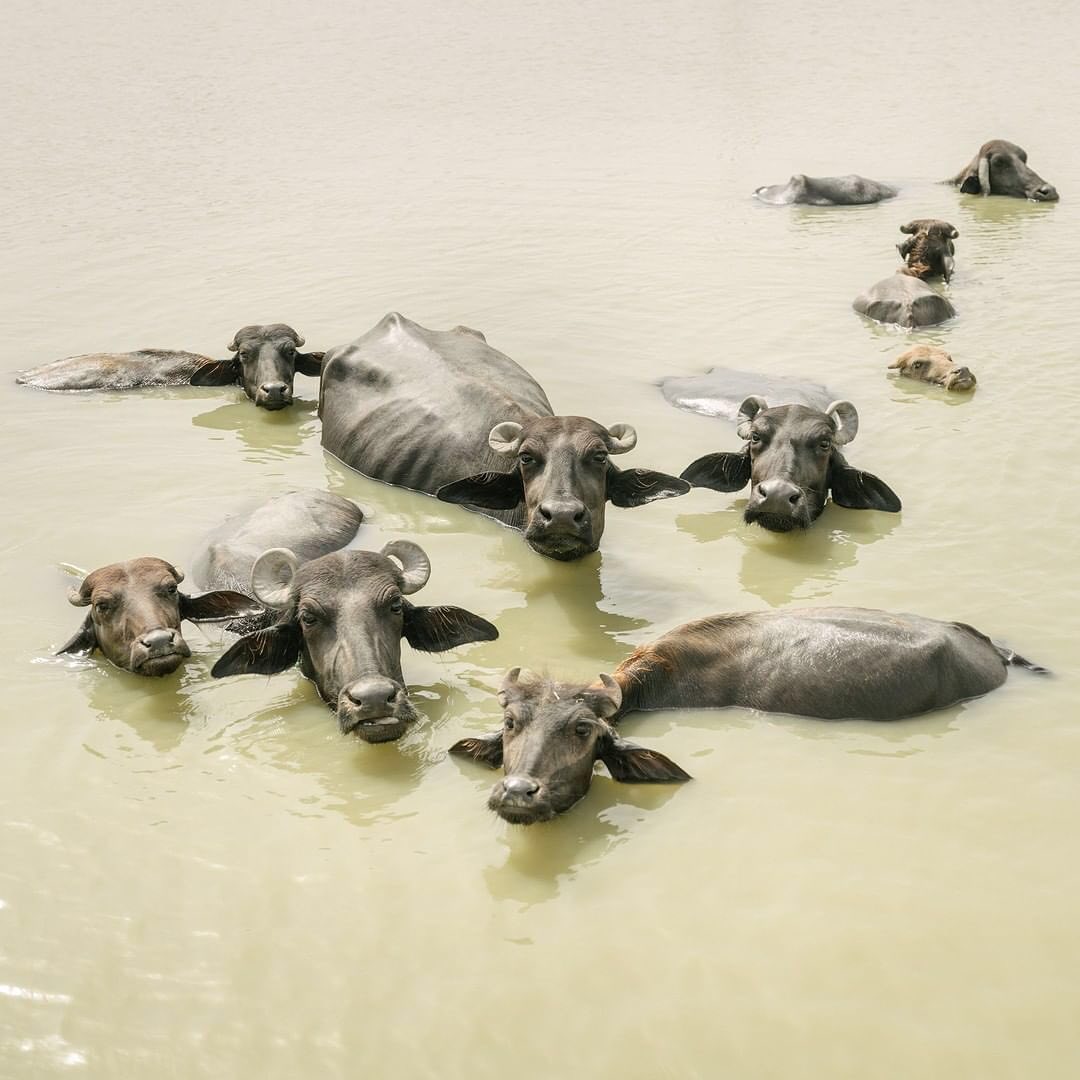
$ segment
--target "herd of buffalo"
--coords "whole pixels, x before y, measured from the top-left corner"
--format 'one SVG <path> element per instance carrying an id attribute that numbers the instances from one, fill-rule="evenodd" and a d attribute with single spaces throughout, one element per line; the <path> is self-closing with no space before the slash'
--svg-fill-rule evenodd
<path id="1" fill-rule="evenodd" d="M 470 327 L 435 332 L 392 312 L 361 337 L 325 352 L 302 352 L 304 338 L 287 324 L 248 325 L 235 334 L 225 360 L 163 349 L 69 357 L 21 374 L 16 381 L 48 390 L 124 389 L 167 385 L 240 385 L 256 406 L 275 411 L 292 403 L 295 373 L 318 376 L 322 446 L 344 464 L 371 478 L 463 505 L 519 531 L 533 550 L 555 560 L 576 560 L 600 547 L 608 504 L 629 509 L 684 494 L 694 485 L 728 493 L 750 488 L 744 520 L 780 532 L 809 528 L 829 499 L 846 507 L 897 513 L 902 502 L 885 481 L 848 463 L 845 455 L 860 426 L 856 407 L 813 384 L 721 369 L 660 384 L 671 404 L 734 419 L 741 450 L 706 454 L 676 474 L 615 464 L 637 444 L 635 428 L 555 411 L 537 380 Z M 500 730 L 459 740 L 450 750 L 504 771 L 487 804 L 508 822 L 528 824 L 549 819 L 584 796 L 599 759 L 616 781 L 680 782 L 689 775 L 664 755 L 622 739 L 617 722 L 634 710 L 736 706 L 822 718 L 895 719 L 941 708 L 999 687 L 1011 665 L 1044 670 L 965 624 L 861 608 L 818 608 L 712 615 L 678 627 L 628 656 L 613 672 L 583 686 L 511 670 L 497 693 L 504 717 Z M 226 522 L 206 538 L 192 568 L 195 595 L 180 591 L 185 575 L 163 558 L 144 557 L 96 568 L 68 595 L 72 604 L 89 610 L 60 653 L 87 655 L 98 649 L 115 666 L 149 677 L 171 674 L 191 655 L 180 628 L 183 620 L 222 622 L 237 639 L 212 668 L 214 678 L 300 669 L 338 718 L 340 729 L 374 744 L 399 739 L 418 719 L 402 669 L 402 637 L 415 649 L 438 652 L 499 636 L 494 624 L 460 606 L 419 606 L 413 598 L 428 582 L 432 564 L 418 543 L 396 539 L 377 552 L 351 547 L 364 515 L 351 501 L 326 492 L 300 491 L 277 496 Z M 870 318 L 916 328 L 953 316 L 952 304 L 926 281 L 951 278 L 957 229 L 935 218 L 903 224 L 902 267 L 858 298 L 853 307 Z M 964 193 L 1056 201 L 1057 191 L 1029 168 L 1023 149 L 995 139 L 950 181 Z M 787 184 L 758 189 L 755 196 L 769 203 L 852 204 L 891 198 L 896 189 L 861 177 L 813 178 L 796 174 Z M 976 377 L 939 348 L 915 344 L 889 365 L 900 374 L 958 391 L 973 389 Z"/>

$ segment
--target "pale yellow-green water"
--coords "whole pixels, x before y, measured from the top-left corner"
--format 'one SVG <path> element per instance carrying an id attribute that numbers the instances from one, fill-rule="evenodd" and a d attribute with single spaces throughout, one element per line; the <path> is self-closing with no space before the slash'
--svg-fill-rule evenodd
<path id="1" fill-rule="evenodd" d="M 1070 1078 L 1080 1071 L 1077 653 L 1078 225 L 1076 10 L 950 5 L 525 4 L 303 4 L 61 5 L 12 0 L 0 90 L 5 125 L 2 215 L 4 525 L 3 718 L 0 735 L 0 1076 L 121 1078 L 718 1077 L 789 1080 Z M 863 423 L 849 460 L 884 477 L 905 500 L 899 517 L 830 508 L 808 536 L 775 537 L 741 524 L 742 497 L 705 492 L 610 515 L 601 553 L 571 566 L 542 561 L 516 535 L 466 511 L 358 477 L 321 452 L 313 380 L 297 379 L 298 406 L 269 416 L 232 389 L 54 396 L 13 385 L 14 370 L 85 350 L 175 347 L 218 355 L 241 324 L 286 320 L 317 350 L 357 337 L 393 308 L 432 328 L 471 324 L 541 379 L 557 411 L 636 425 L 640 443 L 624 463 L 678 472 L 700 454 L 739 445 L 730 425 L 669 408 L 653 381 L 721 364 L 817 379 L 856 402 Z M 901 724 L 829 723 L 731 710 L 630 716 L 623 729 L 695 774 L 684 788 L 624 787 L 598 775 L 588 798 L 558 822 L 528 830 L 509 828 L 483 807 L 494 774 L 446 755 L 454 740 L 499 723 L 494 688 L 516 663 L 583 678 L 613 667 L 632 647 L 690 618 L 719 611 L 821 602 L 885 607 L 970 622 L 1054 670 L 1052 681 L 1017 672 L 991 697 Z M 208 675 L 226 635 L 190 629 L 193 659 L 160 682 L 49 656 L 77 627 L 68 571 L 150 553 L 187 565 L 200 536 L 240 504 L 299 486 L 330 487 L 365 508 L 364 544 L 405 536 L 423 543 L 435 567 L 422 601 L 461 604 L 497 623 L 501 639 L 435 656 L 404 651 L 404 669 L 424 719 L 400 744 L 371 747 L 345 738 L 300 672 L 214 682 Z M 895 268 L 900 222 L 939 215 L 959 227 L 953 323 L 915 335 L 868 325 L 849 309 L 853 296 Z M 1063 197 L 1057 206 L 965 197 L 940 184 L 993 137 L 1016 140 Z M 761 206 L 748 193 L 795 173 L 861 173 L 903 188 L 892 203 L 836 210 Z M 887 361 L 914 340 L 944 345 L 980 379 L 970 398 L 889 379 Z"/>

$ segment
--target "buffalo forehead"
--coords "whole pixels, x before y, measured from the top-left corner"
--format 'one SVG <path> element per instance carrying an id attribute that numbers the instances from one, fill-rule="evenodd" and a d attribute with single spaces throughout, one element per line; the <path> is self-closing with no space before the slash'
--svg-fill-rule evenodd
<path id="1" fill-rule="evenodd" d="M 402 572 L 396 563 L 380 553 L 365 551 L 334 552 L 303 565 L 297 571 L 295 583 L 296 595 L 330 600 L 343 591 L 362 591 L 373 594 L 384 592 L 395 586 L 400 588 L 403 580 Z"/>
<path id="2" fill-rule="evenodd" d="M 576 448 L 585 451 L 599 443 L 606 447 L 608 432 L 604 426 L 588 418 L 576 416 L 551 416 L 538 418 L 527 425 L 524 434 L 525 441 L 537 441 L 549 446 L 568 443 Z"/>

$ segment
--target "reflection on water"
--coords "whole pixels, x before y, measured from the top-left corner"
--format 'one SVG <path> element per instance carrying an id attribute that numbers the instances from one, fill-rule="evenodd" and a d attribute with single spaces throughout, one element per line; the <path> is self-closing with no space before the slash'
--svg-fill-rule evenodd
<path id="1" fill-rule="evenodd" d="M 279 456 L 297 454 L 318 435 L 317 401 L 296 400 L 287 408 L 276 411 L 259 409 L 243 395 L 241 400 L 221 406 L 192 418 L 192 424 L 197 427 L 234 433 L 241 444 L 253 453 L 246 456 L 249 461 L 257 462 Z"/>

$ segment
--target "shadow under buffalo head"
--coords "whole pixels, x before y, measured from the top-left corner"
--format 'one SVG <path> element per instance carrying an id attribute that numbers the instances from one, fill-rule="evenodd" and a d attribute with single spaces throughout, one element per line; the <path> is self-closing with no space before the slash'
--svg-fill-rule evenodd
<path id="1" fill-rule="evenodd" d="M 676 783 L 691 779 L 690 775 L 662 754 L 622 740 L 609 721 L 618 713 L 623 698 L 619 685 L 610 675 L 601 674 L 599 685 L 574 686 L 532 676 L 520 679 L 521 668 L 514 668 L 505 678 L 497 698 L 505 711 L 502 729 L 487 735 L 462 739 L 450 748 L 450 753 L 468 756 L 493 768 L 504 767 L 504 778 L 495 785 L 488 799 L 488 807 L 509 823 L 526 825 L 548 820 L 570 808 L 588 792 L 596 760 L 602 761 L 615 781 L 639 783 Z"/>
<path id="2" fill-rule="evenodd" d="M 738 491 L 750 482 L 751 494 L 743 517 L 747 523 L 756 523 L 778 533 L 810 526 L 822 512 L 830 490 L 834 502 L 847 508 L 899 512 L 902 503 L 892 490 L 876 476 L 849 466 L 838 448 L 853 440 L 858 430 L 858 412 L 849 401 L 832 402 L 824 411 L 800 405 L 787 405 L 770 408 L 762 397 L 750 396 L 742 403 L 737 419 L 737 434 L 748 443 L 741 453 L 713 453 L 694 461 L 681 475 L 694 486 L 727 492 Z"/>
<path id="3" fill-rule="evenodd" d="M 206 365 L 191 378 L 192 385 L 224 385 L 239 383 L 247 395 L 256 405 L 273 411 L 292 404 L 295 372 L 316 377 L 320 375 L 323 356 L 322 352 L 302 353 L 298 351 L 305 339 L 295 330 L 285 324 L 248 325 L 237 332 L 227 348 L 237 355 L 229 359 Z"/>
<path id="4" fill-rule="evenodd" d="M 87 655 L 97 647 L 114 666 L 142 675 L 161 676 L 173 673 L 192 652 L 179 631 L 183 618 L 193 622 L 218 621 L 257 614 L 262 609 L 254 600 L 234 591 L 215 591 L 194 598 L 180 592 L 178 586 L 185 576 L 169 563 L 155 557 L 144 557 L 99 568 L 88 574 L 79 587 L 69 590 L 68 599 L 72 605 L 91 608 L 79 630 L 57 653 Z"/>
<path id="5" fill-rule="evenodd" d="M 417 607 L 404 598 L 425 586 L 430 574 L 430 562 L 418 544 L 394 540 L 378 552 L 351 550 L 334 552 L 301 565 L 291 551 L 281 548 L 269 549 L 256 560 L 252 572 L 252 591 L 264 605 L 281 613 L 277 624 L 244 636 L 211 669 L 214 677 L 248 673 L 274 674 L 293 666 L 299 658 L 302 672 L 315 683 L 322 698 L 336 711 L 342 733 L 354 732 L 369 743 L 397 740 L 418 716 L 410 702 L 401 671 L 401 637 L 405 637 L 415 649 L 436 653 L 472 641 L 493 640 L 499 635 L 493 624 L 459 607 Z"/>
<path id="6" fill-rule="evenodd" d="M 508 421 L 496 425 L 489 434 L 488 445 L 498 453 L 517 459 L 517 468 L 510 473 L 486 472 L 439 487 L 437 497 L 447 502 L 462 503 L 493 510 L 509 510 L 523 505 L 525 514 L 524 535 L 530 546 L 540 554 L 563 561 L 575 559 L 597 550 L 603 533 L 606 501 L 621 507 L 635 507 L 660 499 L 681 495 L 690 490 L 687 483 L 667 474 L 643 469 L 620 470 L 610 462 L 609 456 L 629 452 L 637 442 L 636 430 L 626 423 L 606 427 L 592 420 L 575 416 L 538 417 L 523 424 Z"/>
<path id="7" fill-rule="evenodd" d="M 1027 154 L 1021 147 L 1005 140 L 993 140 L 984 144 L 968 166 L 951 180 L 963 193 L 988 195 L 992 194 L 1022 198 L 1037 201 L 1056 201 L 1059 197 L 1056 188 L 1044 180 L 1027 165 Z"/>

